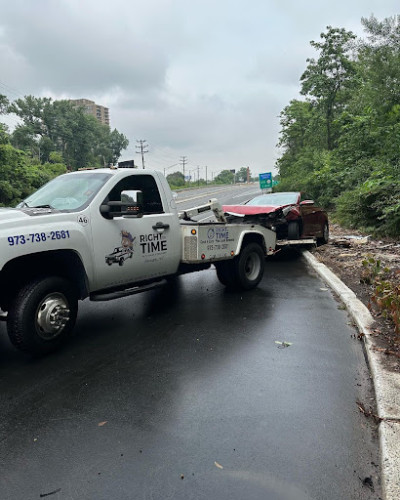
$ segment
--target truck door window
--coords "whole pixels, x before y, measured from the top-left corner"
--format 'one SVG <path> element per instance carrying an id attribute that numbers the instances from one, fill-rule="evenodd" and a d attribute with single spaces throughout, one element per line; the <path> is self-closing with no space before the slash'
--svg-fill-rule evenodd
<path id="1" fill-rule="evenodd" d="M 142 193 L 142 207 L 143 215 L 155 214 L 164 212 L 160 195 L 156 182 L 153 176 L 149 175 L 135 175 L 133 176 L 126 177 L 116 184 L 104 201 L 105 204 L 109 201 L 120 201 L 122 191 L 130 190 L 141 191 Z"/>

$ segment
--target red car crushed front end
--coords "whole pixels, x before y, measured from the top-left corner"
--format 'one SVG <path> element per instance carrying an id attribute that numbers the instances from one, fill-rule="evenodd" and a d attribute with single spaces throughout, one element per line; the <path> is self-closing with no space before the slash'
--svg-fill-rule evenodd
<path id="1" fill-rule="evenodd" d="M 276 231 L 278 239 L 288 239 L 315 238 L 322 243 L 327 243 L 329 236 L 329 227 L 327 214 L 324 210 L 316 206 L 314 202 L 303 195 L 299 192 L 284 192 L 280 193 L 272 193 L 262 194 L 240 205 L 224 205 L 223 209 L 228 219 L 235 222 L 252 223 L 260 224 Z"/>

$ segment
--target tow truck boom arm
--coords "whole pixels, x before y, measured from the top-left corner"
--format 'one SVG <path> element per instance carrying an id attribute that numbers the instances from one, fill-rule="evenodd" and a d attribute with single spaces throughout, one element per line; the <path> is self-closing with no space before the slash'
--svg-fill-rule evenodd
<path id="1" fill-rule="evenodd" d="M 224 212 L 221 205 L 216 198 L 211 198 L 207 204 L 201 205 L 184 211 L 179 213 L 179 219 L 184 220 L 190 220 L 194 217 L 208 211 L 212 211 L 215 217 L 218 222 L 226 223 L 227 221 L 225 217 Z"/>

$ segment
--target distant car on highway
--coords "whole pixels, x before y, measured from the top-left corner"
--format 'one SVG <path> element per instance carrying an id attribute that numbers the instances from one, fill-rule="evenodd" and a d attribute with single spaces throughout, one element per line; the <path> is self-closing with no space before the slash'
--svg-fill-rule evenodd
<path id="1" fill-rule="evenodd" d="M 261 194 L 239 205 L 224 205 L 223 209 L 229 218 L 243 218 L 245 222 L 252 222 L 261 224 L 276 231 L 278 239 L 286 239 L 293 240 L 304 239 L 312 237 L 316 238 L 319 244 L 324 244 L 328 242 L 329 236 L 329 225 L 327 213 L 321 208 L 316 206 L 315 202 L 303 193 L 299 192 L 279 192 L 271 193 Z"/>

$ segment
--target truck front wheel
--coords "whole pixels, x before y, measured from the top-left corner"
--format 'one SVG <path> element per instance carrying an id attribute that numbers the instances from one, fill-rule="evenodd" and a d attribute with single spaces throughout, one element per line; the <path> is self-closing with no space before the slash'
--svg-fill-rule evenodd
<path id="1" fill-rule="evenodd" d="M 30 282 L 19 290 L 8 312 L 7 327 L 9 337 L 14 346 L 21 350 L 36 355 L 46 354 L 56 349 L 64 342 L 71 332 L 75 324 L 78 307 L 77 293 L 72 284 L 66 279 L 59 277 L 43 277 Z"/>

